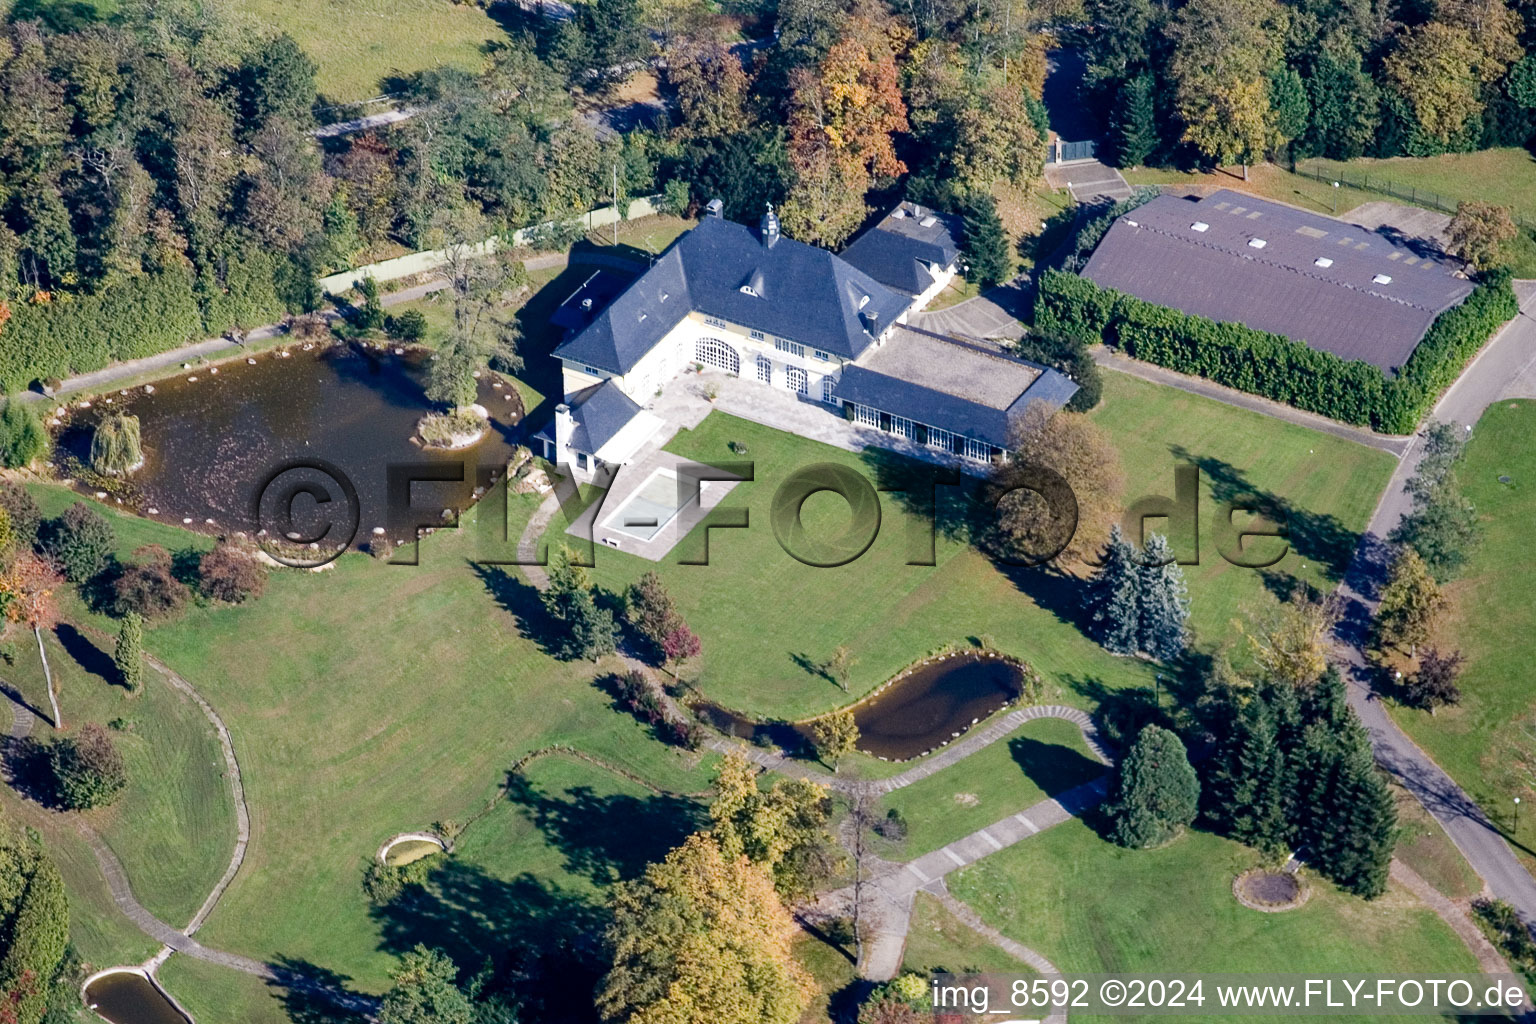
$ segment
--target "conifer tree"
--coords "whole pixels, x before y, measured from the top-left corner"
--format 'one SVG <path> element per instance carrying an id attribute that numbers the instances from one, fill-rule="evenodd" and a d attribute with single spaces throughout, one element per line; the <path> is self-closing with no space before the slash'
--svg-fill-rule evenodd
<path id="1" fill-rule="evenodd" d="M 1314 859 L 1317 869 L 1348 891 L 1369 899 L 1384 893 L 1397 829 L 1396 809 L 1386 783 L 1377 767 L 1364 728 L 1355 723 L 1343 739 L 1328 788 L 1326 809 L 1320 807 Z"/>
<path id="2" fill-rule="evenodd" d="M 1243 706 L 1214 756 L 1203 793 L 1207 803 L 1207 815 L 1221 832 L 1268 853 L 1277 853 L 1285 846 L 1288 828 L 1283 803 L 1286 760 L 1278 742 L 1273 712 L 1264 700 L 1256 697 Z"/>
<path id="3" fill-rule="evenodd" d="M 1120 845 L 1135 848 L 1152 847 L 1173 838 L 1181 828 L 1192 822 L 1197 812 L 1200 793 L 1199 780 L 1189 763 L 1184 745 L 1175 733 L 1149 724 L 1142 731 L 1118 766 L 1105 809 L 1111 821 L 1110 838 Z"/>
<path id="4" fill-rule="evenodd" d="M 1156 148 L 1158 141 L 1152 77 L 1146 73 L 1132 78 L 1123 83 L 1119 91 L 1119 100 L 1112 119 L 1111 134 L 1116 166 L 1123 168 L 1138 166 L 1146 162 Z"/>
<path id="5" fill-rule="evenodd" d="M 995 201 L 990 194 L 978 193 L 970 198 L 965 207 L 963 218 L 963 252 L 967 266 L 966 277 L 984 287 L 990 287 L 1008 279 L 1011 275 L 1011 264 L 1008 238 L 997 210 Z"/>
<path id="6" fill-rule="evenodd" d="M 142 684 L 143 670 L 143 619 L 138 613 L 131 611 L 124 615 L 114 650 L 114 662 L 124 686 L 131 692 L 137 692 Z"/>
<path id="7" fill-rule="evenodd" d="M 549 583 L 541 598 L 554 627 L 550 645 L 556 656 L 566 660 L 581 658 L 593 660 L 616 650 L 616 626 L 612 613 L 596 606 L 590 581 L 583 567 L 573 562 L 569 551 L 563 548 L 551 559 L 548 575 Z"/>
<path id="8" fill-rule="evenodd" d="M 1161 661 L 1170 662 L 1182 655 L 1188 644 L 1187 620 L 1189 613 L 1189 603 L 1185 581 L 1170 544 L 1162 534 L 1150 534 L 1136 571 L 1139 608 L 1139 645 L 1141 649 Z"/>
<path id="9" fill-rule="evenodd" d="M 1112 527 L 1109 540 L 1104 551 L 1102 564 L 1090 580 L 1085 597 L 1089 634 L 1109 651 L 1119 654 L 1134 654 L 1138 648 L 1140 620 L 1138 568 L 1134 548 L 1124 537 L 1117 523 Z"/>

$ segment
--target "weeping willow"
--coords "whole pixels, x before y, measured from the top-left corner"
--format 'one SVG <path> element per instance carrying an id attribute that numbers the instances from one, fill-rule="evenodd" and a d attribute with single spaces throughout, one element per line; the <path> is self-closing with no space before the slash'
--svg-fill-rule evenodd
<path id="1" fill-rule="evenodd" d="M 119 413 L 113 413 L 106 416 L 98 425 L 92 439 L 90 458 L 92 468 L 100 473 L 108 475 L 123 475 L 137 468 L 143 461 L 139 419 L 135 416 Z"/>

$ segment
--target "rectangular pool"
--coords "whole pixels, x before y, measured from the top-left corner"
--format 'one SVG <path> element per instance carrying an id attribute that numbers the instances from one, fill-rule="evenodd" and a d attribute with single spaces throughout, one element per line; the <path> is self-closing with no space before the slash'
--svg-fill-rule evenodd
<path id="1" fill-rule="evenodd" d="M 684 491 L 675 472 L 670 469 L 658 468 L 624 502 L 620 508 L 603 522 L 603 528 L 644 541 L 652 540 L 685 506 L 694 500 L 695 495 Z"/>

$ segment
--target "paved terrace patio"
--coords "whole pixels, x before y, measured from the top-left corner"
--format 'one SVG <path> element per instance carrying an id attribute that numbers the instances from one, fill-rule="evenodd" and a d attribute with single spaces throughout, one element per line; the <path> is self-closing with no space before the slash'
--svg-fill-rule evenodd
<path id="1" fill-rule="evenodd" d="M 707 368 L 701 373 L 685 373 L 667 383 L 643 408 L 666 423 L 634 456 L 607 481 L 594 481 L 609 492 L 574 520 L 566 533 L 655 561 L 661 560 L 734 485 L 728 482 L 705 485 L 701 502 L 683 508 L 651 538 L 645 540 L 617 529 L 613 518 L 658 470 L 674 470 L 684 460 L 662 449 L 680 429 L 693 429 L 715 410 L 857 453 L 873 446 L 978 476 L 986 475 L 988 466 L 917 444 L 905 438 L 846 420 L 840 409 L 783 389 Z M 710 387 L 716 392 L 713 403 L 705 395 Z M 722 462 L 731 459 L 729 452 L 721 452 Z"/>

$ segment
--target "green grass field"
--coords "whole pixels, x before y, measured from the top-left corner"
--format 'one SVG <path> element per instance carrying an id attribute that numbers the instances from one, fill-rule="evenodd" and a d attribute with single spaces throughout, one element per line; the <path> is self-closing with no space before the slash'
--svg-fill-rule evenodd
<path id="1" fill-rule="evenodd" d="M 1241 906 L 1231 894 L 1233 877 L 1255 864 L 1257 855 L 1243 846 L 1206 833 L 1190 832 L 1161 850 L 1130 851 L 1105 842 L 1085 824 L 1076 819 L 987 858 L 950 878 L 950 889 L 1002 932 L 1040 952 L 1065 972 L 1180 973 L 1315 972 L 1384 974 L 1476 972 L 1476 962 L 1455 934 L 1435 914 L 1395 887 L 1371 903 L 1339 892 L 1326 881 L 1311 878 L 1312 896 L 1301 909 L 1280 913 L 1261 913 Z M 1232 1016 L 1179 1016 L 1180 1020 L 1233 1020 Z"/>
<path id="2" fill-rule="evenodd" d="M 1033 969 L 978 935 L 947 910 L 937 898 L 920 890 L 915 896 L 902 969 L 922 974 L 941 972 L 989 972 L 1021 976 L 1035 974 Z"/>
<path id="3" fill-rule="evenodd" d="M 287 32 L 318 63 L 317 87 L 330 102 L 352 103 L 380 95 L 382 78 L 448 65 L 476 71 L 481 65 L 485 43 L 505 37 L 502 27 L 480 5 L 440 3 L 435 0 L 335 0 L 326 4 L 291 3 L 284 0 L 238 0 L 231 6 L 251 22 L 271 32 Z"/>
<path id="4" fill-rule="evenodd" d="M 919 782 L 883 797 L 878 812 L 897 809 L 909 824 L 906 840 L 891 844 L 890 859 L 909 861 L 1080 783 L 1095 779 L 1107 769 L 1091 755 L 1076 724 L 1060 719 L 1037 719 L 1026 724 L 1009 737 Z"/>
<path id="5" fill-rule="evenodd" d="M 1523 148 L 1499 148 L 1467 153 L 1457 153 L 1431 157 L 1401 157 L 1386 159 L 1361 159 L 1349 161 L 1308 160 L 1303 164 L 1307 170 L 1317 169 L 1326 175 L 1338 170 L 1355 182 L 1363 177 L 1392 181 L 1393 190 L 1416 189 L 1437 194 L 1441 200 L 1453 205 L 1460 200 L 1482 200 L 1507 207 L 1527 218 L 1536 218 L 1536 157 Z"/>
<path id="6" fill-rule="evenodd" d="M 1536 458 L 1528 440 L 1536 428 L 1536 401 L 1513 401 L 1491 406 L 1476 425 L 1460 475 L 1467 496 L 1476 504 L 1485 535 L 1462 577 L 1445 588 L 1451 603 L 1437 642 L 1463 651 L 1468 660 L 1461 680 L 1462 702 L 1438 710 L 1434 715 L 1408 708 L 1393 708 L 1394 719 L 1505 829 L 1513 828 L 1513 796 L 1531 801 L 1536 769 L 1531 737 L 1536 734 L 1536 702 L 1528 683 L 1529 645 L 1516 638 L 1536 636 L 1536 612 L 1529 591 L 1536 558 L 1525 532 L 1536 503 Z M 1536 814 L 1521 814 L 1518 851 L 1536 848 Z"/>
<path id="7" fill-rule="evenodd" d="M 1076 628 L 1077 586 L 1070 579 L 1037 571 L 1004 573 L 966 546 L 939 539 L 935 566 L 910 566 L 913 536 L 922 536 L 927 521 L 886 497 L 878 536 L 867 553 L 848 565 L 829 569 L 806 566 L 784 554 L 768 524 L 772 494 L 793 471 L 822 461 L 854 466 L 872 477 L 871 461 L 887 462 L 888 455 L 857 455 L 716 412 L 669 443 L 669 450 L 708 463 L 748 458 L 755 464 L 755 480 L 733 488 L 725 504 L 747 508 L 751 528 L 713 531 L 707 566 L 677 564 L 700 553 L 699 528 L 659 564 L 604 548 L 595 553 L 594 581 L 617 593 L 649 568 L 660 573 L 705 644 L 697 684 L 710 698 L 753 715 L 793 718 L 845 704 L 932 650 L 978 636 L 1036 666 L 1068 702 L 1091 707 L 1101 689 L 1153 685 L 1149 665 L 1108 656 Z M 1129 479 L 1127 498 L 1173 493 L 1175 463 L 1194 460 L 1203 468 L 1201 565 L 1187 567 L 1196 636 L 1227 636 L 1232 617 L 1259 603 L 1265 588 L 1261 573 L 1232 566 L 1219 557 L 1210 524 L 1220 502 L 1239 490 L 1266 492 L 1291 509 L 1292 549 L 1274 569 L 1322 587 L 1336 580 L 1392 468 L 1391 456 L 1382 452 L 1122 375 L 1109 374 L 1104 405 L 1093 415 L 1116 439 Z M 803 666 L 827 658 L 840 643 L 855 653 L 848 693 Z M 847 522 L 846 504 L 825 494 L 806 504 L 808 528 L 835 533 Z M 559 520 L 545 536 L 553 544 L 570 542 Z M 1174 536 L 1182 551 L 1192 551 L 1192 539 Z M 744 456 L 731 452 L 731 442 L 747 446 Z"/>

